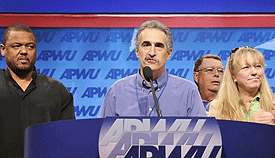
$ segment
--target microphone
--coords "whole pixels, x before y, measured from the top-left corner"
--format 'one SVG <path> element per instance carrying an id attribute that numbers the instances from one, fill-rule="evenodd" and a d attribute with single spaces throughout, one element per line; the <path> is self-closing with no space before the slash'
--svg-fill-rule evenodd
<path id="1" fill-rule="evenodd" d="M 153 73 L 151 68 L 147 66 L 143 68 L 143 75 L 145 79 L 145 80 L 149 82 L 151 86 L 153 97 L 155 105 L 156 111 L 158 115 L 158 117 L 161 117 L 162 115 L 162 113 L 159 107 L 159 105 L 156 95 L 155 90 L 153 84 Z"/>

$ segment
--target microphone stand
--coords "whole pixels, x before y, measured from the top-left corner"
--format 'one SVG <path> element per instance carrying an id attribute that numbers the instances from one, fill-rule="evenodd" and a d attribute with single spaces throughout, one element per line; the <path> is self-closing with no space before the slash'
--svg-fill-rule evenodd
<path id="1" fill-rule="evenodd" d="M 152 79 L 150 79 L 150 83 L 151 87 L 154 100 L 156 111 L 158 115 L 158 117 L 162 117 L 162 113 L 159 107 L 158 101 L 156 96 L 155 89 L 154 88 Z"/>

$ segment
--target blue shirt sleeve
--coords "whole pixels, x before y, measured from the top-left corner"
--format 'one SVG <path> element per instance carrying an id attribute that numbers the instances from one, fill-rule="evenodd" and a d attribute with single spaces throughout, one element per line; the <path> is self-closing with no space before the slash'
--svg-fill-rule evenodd
<path id="1" fill-rule="evenodd" d="M 114 94 L 113 96 L 113 88 L 111 87 L 107 92 L 104 99 L 99 113 L 98 118 L 105 118 L 107 116 L 115 116 L 115 100 L 116 98 Z"/>

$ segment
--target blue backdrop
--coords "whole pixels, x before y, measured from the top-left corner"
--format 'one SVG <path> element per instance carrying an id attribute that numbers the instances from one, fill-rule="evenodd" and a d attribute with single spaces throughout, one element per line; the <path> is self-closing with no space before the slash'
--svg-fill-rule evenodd
<path id="1" fill-rule="evenodd" d="M 135 55 L 135 51 L 134 38 L 138 28 L 44 28 L 34 27 L 33 30 L 37 38 L 38 43 L 36 67 L 38 71 L 61 81 L 71 91 L 74 96 L 75 112 L 77 119 L 94 118 L 98 115 L 102 101 L 108 89 L 115 81 L 126 76 L 137 73 L 139 66 L 139 62 Z M 258 48 L 264 55 L 267 63 L 265 70 L 267 77 L 274 93 L 275 81 L 274 82 L 275 69 L 275 63 L 273 62 L 275 57 L 275 28 L 171 28 L 174 40 L 174 46 L 171 59 L 167 63 L 167 72 L 192 81 L 193 65 L 196 60 L 201 56 L 209 53 L 219 55 L 222 59 L 225 65 L 231 50 L 236 47 L 243 46 L 249 46 Z M 0 69 L 5 69 L 6 67 L 4 58 L 0 56 Z M 0 34 L 2 35 L 4 31 L 4 27 L 0 28 Z"/>

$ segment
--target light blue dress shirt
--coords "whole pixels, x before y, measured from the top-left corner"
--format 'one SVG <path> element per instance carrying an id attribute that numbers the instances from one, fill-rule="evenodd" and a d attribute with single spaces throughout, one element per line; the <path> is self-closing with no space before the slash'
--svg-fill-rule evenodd
<path id="1" fill-rule="evenodd" d="M 142 77 L 139 73 L 121 79 L 117 81 L 111 86 L 106 94 L 101 107 L 98 117 L 103 118 L 107 116 L 157 116 L 156 112 L 152 93 L 150 87 L 146 87 L 146 83 Z M 154 81 L 155 92 L 158 99 L 160 109 L 164 117 L 174 117 L 178 116 L 183 117 L 206 117 L 206 111 L 204 106 L 203 106 L 201 98 L 196 85 L 190 81 L 165 72 L 164 74 Z"/>

